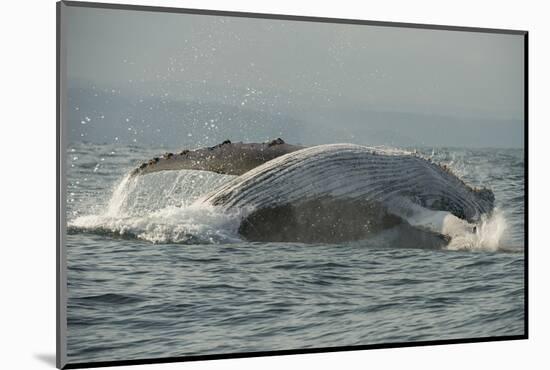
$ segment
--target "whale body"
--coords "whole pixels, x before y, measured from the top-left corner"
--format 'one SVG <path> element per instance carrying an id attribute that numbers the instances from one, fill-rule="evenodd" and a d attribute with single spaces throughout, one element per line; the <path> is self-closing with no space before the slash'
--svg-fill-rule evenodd
<path id="1" fill-rule="evenodd" d="M 261 144 L 223 143 L 215 147 L 200 149 L 185 158 L 163 157 L 163 163 L 159 161 L 142 166 L 138 173 L 142 174 L 167 169 L 197 169 L 239 175 L 199 199 L 195 203 L 216 207 L 225 212 L 239 211 L 242 217 L 238 232 L 245 239 L 255 241 L 338 242 L 365 239 L 383 230 L 397 229 L 402 238 L 432 246 L 446 245 L 453 236 L 452 232 L 457 226 L 475 231 L 475 225 L 483 215 L 492 212 L 494 205 L 494 194 L 488 189 L 476 189 L 468 185 L 446 168 L 413 153 L 392 149 L 384 149 L 351 144 L 330 144 L 304 148 L 287 144 L 279 140 Z"/>
<path id="2" fill-rule="evenodd" d="M 492 211 L 494 204 L 494 194 L 488 189 L 477 190 L 469 186 L 447 169 L 418 156 L 399 150 L 374 148 L 350 144 L 331 144 L 306 148 L 281 156 L 251 170 L 227 183 L 204 197 L 199 201 L 230 210 L 236 208 L 249 211 L 244 218 L 239 229 L 240 234 L 252 240 L 319 242 L 333 242 L 362 239 L 381 230 L 397 226 L 410 227 L 407 232 L 415 229 L 429 232 L 445 238 L 442 221 L 434 221 L 434 216 L 441 212 L 446 215 L 446 222 L 463 220 L 465 224 L 474 224 L 479 221 L 482 215 Z"/>

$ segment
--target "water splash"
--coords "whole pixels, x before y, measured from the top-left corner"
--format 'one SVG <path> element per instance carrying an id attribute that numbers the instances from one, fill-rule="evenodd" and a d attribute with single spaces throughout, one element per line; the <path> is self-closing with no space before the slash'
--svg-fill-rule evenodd
<path id="1" fill-rule="evenodd" d="M 121 215 L 124 211 L 124 206 L 127 202 L 128 197 L 135 188 L 137 184 L 137 178 L 128 173 L 123 178 L 115 187 L 105 212 L 105 216 L 110 217 L 116 217 Z"/>
<path id="2" fill-rule="evenodd" d="M 84 231 L 145 240 L 155 243 L 185 243 L 189 244 L 206 243 L 215 243 L 240 241 L 237 232 L 240 220 L 240 212 L 221 212 L 213 206 L 202 204 L 195 204 L 193 200 L 233 177 L 198 171 L 189 171 L 184 170 L 141 176 L 126 175 L 114 186 L 111 197 L 104 209 L 96 213 L 81 216 L 69 222 L 69 232 Z"/>
<path id="3" fill-rule="evenodd" d="M 467 232 L 455 235 L 449 244 L 446 249 L 451 250 L 489 251 L 493 252 L 501 250 L 507 250 L 514 249 L 507 246 L 507 230 L 508 232 L 507 222 L 503 212 L 496 208 L 491 215 L 484 215 L 481 220 L 476 226 L 474 232 Z"/>
<path id="4" fill-rule="evenodd" d="M 436 211 L 424 208 L 404 198 L 396 198 L 389 206 L 389 211 L 405 220 L 407 223 L 416 228 L 437 234 L 443 235 L 449 238 L 449 243 L 446 247 L 447 250 L 496 251 L 500 249 L 505 243 L 507 228 L 507 223 L 503 212 L 497 208 L 489 215 L 483 215 L 478 223 L 471 223 L 459 218 L 448 212 L 444 211 Z"/>

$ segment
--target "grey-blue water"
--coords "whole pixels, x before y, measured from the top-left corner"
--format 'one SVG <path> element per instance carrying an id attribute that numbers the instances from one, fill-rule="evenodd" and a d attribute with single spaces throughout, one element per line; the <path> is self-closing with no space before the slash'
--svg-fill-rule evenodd
<path id="1" fill-rule="evenodd" d="M 510 149 L 417 149 L 437 161 L 447 165 L 468 183 L 490 187 L 495 192 L 497 209 L 481 230 L 483 235 L 461 247 L 449 249 L 402 248 L 393 244 L 390 232 L 365 241 L 335 245 L 283 243 L 252 243 L 241 240 L 232 231 L 234 221 L 190 206 L 191 200 L 231 178 L 197 171 L 182 171 L 154 174 L 131 187 L 123 182 L 124 175 L 138 163 L 166 151 L 158 148 L 114 145 L 72 144 L 68 149 L 68 204 L 69 234 L 67 238 L 68 277 L 68 358 L 71 363 L 228 353 L 511 335 L 524 334 L 524 196 L 524 172 L 523 151 Z"/>

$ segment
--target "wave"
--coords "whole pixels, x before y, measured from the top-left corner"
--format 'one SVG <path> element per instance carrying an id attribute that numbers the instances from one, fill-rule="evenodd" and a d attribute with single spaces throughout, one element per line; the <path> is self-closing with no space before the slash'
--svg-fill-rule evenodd
<path id="1" fill-rule="evenodd" d="M 307 148 L 272 160 L 238 177 L 193 170 L 165 171 L 139 176 L 126 175 L 114 188 L 109 202 L 101 212 L 78 217 L 69 222 L 69 233 L 85 232 L 140 239 L 155 243 L 207 244 L 243 242 L 247 237 L 243 233 L 243 220 L 254 221 L 258 227 L 263 226 L 250 216 L 257 215 L 258 210 L 272 210 L 284 207 L 322 202 L 326 207 L 309 214 L 311 219 L 326 219 L 334 224 L 332 215 L 346 218 L 336 226 L 352 231 L 358 219 L 363 224 L 371 222 L 365 235 L 359 234 L 356 240 L 364 237 L 394 246 L 421 246 L 433 244 L 451 250 L 499 250 L 506 234 L 507 226 L 503 213 L 497 209 L 491 212 L 484 193 L 469 187 L 449 171 L 409 152 L 392 149 L 378 149 L 345 144 Z M 368 199 L 368 220 L 360 217 L 346 217 L 350 212 L 350 201 L 355 204 Z M 264 223 L 273 229 L 274 217 Z M 285 220 L 286 215 L 283 211 L 280 219 Z"/>
<path id="2" fill-rule="evenodd" d="M 111 293 L 96 295 L 92 296 L 88 296 L 73 298 L 73 302 L 83 304 L 89 304 L 89 302 L 103 303 L 112 304 L 126 304 L 139 303 L 145 301 L 145 299 L 138 296 L 132 295 L 123 295 Z"/>

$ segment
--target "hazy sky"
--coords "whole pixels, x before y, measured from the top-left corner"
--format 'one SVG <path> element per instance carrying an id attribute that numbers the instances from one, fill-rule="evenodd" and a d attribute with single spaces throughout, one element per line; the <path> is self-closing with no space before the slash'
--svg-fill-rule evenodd
<path id="1" fill-rule="evenodd" d="M 471 120 L 473 127 L 483 126 L 486 121 L 493 131 L 499 121 L 503 122 L 500 139 L 487 138 L 486 146 L 500 146 L 498 141 L 514 146 L 522 141 L 523 109 L 523 36 L 451 31 L 446 31 L 211 16 L 78 8 L 68 6 L 67 61 L 70 87 L 89 88 L 117 96 L 133 96 L 141 102 L 146 98 L 163 102 L 192 101 L 245 108 L 274 116 L 286 117 L 310 125 L 318 123 L 320 128 L 345 124 L 363 116 L 367 127 L 372 112 L 411 114 L 411 125 L 425 115 L 443 128 Z M 222 112 L 216 112 L 216 125 L 225 123 Z M 439 139 L 427 132 L 425 137 L 428 144 Z M 133 130 L 140 125 L 136 122 L 139 109 L 135 109 Z M 100 109 L 97 103 L 93 108 L 97 116 Z M 163 126 L 163 118 L 159 117 L 158 128 Z M 372 125 L 384 126 L 380 119 Z M 483 140 L 474 146 L 485 146 Z M 468 145 L 457 140 L 456 145 Z M 488 135 L 484 130 L 478 135 Z"/>

